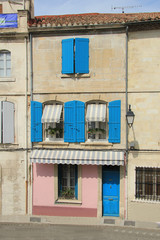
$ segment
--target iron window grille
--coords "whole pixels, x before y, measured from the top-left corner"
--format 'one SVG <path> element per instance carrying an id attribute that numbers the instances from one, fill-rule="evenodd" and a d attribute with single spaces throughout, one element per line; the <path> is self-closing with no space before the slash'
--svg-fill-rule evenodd
<path id="1" fill-rule="evenodd" d="M 135 195 L 137 199 L 147 200 L 160 201 L 160 168 L 149 168 L 137 167 L 136 170 L 136 191 Z"/>

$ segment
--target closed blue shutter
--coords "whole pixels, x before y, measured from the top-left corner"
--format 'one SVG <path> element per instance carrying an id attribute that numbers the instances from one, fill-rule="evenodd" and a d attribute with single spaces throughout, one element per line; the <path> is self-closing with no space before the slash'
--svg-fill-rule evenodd
<path id="1" fill-rule="evenodd" d="M 42 125 L 41 121 L 42 113 L 42 103 L 34 101 L 31 101 L 31 142 L 41 142 L 43 140 L 42 131 Z"/>
<path id="2" fill-rule="evenodd" d="M 76 101 L 76 136 L 77 142 L 85 142 L 85 103 L 80 101 Z"/>
<path id="3" fill-rule="evenodd" d="M 75 41 L 75 73 L 89 73 L 89 39 L 85 38 L 76 38 Z"/>
<path id="4" fill-rule="evenodd" d="M 115 100 L 117 101 L 113 101 L 109 103 L 109 124 L 108 122 L 109 126 L 109 137 L 108 141 L 111 143 L 120 143 L 121 127 L 121 101 L 119 100 Z"/>
<path id="5" fill-rule="evenodd" d="M 74 73 L 74 39 L 64 39 L 66 40 L 62 40 L 62 74 L 69 74 Z"/>
<path id="6" fill-rule="evenodd" d="M 75 198 L 78 199 L 78 167 L 79 166 L 75 165 Z"/>
<path id="7" fill-rule="evenodd" d="M 64 142 L 76 142 L 76 136 L 75 127 L 76 129 L 75 123 L 76 125 L 75 119 L 76 115 L 75 113 L 76 105 L 76 101 L 69 101 L 71 102 L 66 102 L 64 105 Z"/>

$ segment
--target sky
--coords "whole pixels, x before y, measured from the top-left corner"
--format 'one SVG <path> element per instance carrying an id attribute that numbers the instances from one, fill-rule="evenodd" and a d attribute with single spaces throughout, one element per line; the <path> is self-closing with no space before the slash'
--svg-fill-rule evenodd
<path id="1" fill-rule="evenodd" d="M 67 14 L 88 13 L 122 13 L 122 9 L 124 6 L 124 12 L 126 13 L 147 12 L 160 12 L 160 0 L 34 0 L 34 10 L 35 16 L 48 15 L 60 15 Z"/>

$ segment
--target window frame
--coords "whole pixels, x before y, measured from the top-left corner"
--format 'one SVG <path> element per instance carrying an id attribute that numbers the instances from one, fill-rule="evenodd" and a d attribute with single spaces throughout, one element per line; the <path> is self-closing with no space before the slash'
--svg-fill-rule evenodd
<path id="1" fill-rule="evenodd" d="M 160 202 L 160 168 L 138 167 L 136 167 L 135 172 L 135 180 L 136 178 L 135 185 L 135 198 L 141 200 L 153 201 L 157 201 Z M 159 194 L 156 193 L 159 192 Z M 158 180 L 156 179 L 159 178 Z"/>
<path id="2" fill-rule="evenodd" d="M 0 50 L 0 62 L 4 63 L 3 64 L 3 66 L 2 68 L 0 63 L 0 78 L 10 78 L 11 76 L 11 52 L 7 50 Z M 7 67 L 7 60 L 10 64 L 9 63 L 10 67 Z M 7 69 L 9 69 L 9 74 L 7 73 Z M 3 76 L 1 76 L 1 71 L 3 72 Z M 7 57 L 9 54 L 9 59 L 7 59 Z M 1 56 L 2 54 L 2 58 L 1 60 Z"/>
<path id="3" fill-rule="evenodd" d="M 109 115 L 108 110 L 108 106 L 107 108 L 108 103 L 104 101 L 97 100 L 93 100 L 86 103 L 86 108 L 85 117 L 87 113 L 87 106 L 90 104 L 106 104 L 106 121 L 104 122 L 99 121 L 97 122 L 98 121 L 88 122 L 86 120 L 86 142 L 91 142 L 89 141 L 96 142 L 108 142 L 108 115 Z M 106 131 L 104 140 L 103 138 L 98 138 L 101 136 L 97 136 L 101 134 L 97 131 L 97 132 L 95 135 L 94 133 L 92 134 L 96 136 L 94 137 L 96 138 L 89 138 L 89 132 L 88 134 L 89 128 L 89 123 L 95 123 L 95 130 L 96 128 L 100 128 L 99 125 L 100 127 L 100 123 L 105 123 L 105 125 L 104 130 Z"/>
<path id="4" fill-rule="evenodd" d="M 54 200 L 56 204 L 60 203 L 61 204 L 76 204 L 81 205 L 82 201 L 82 166 L 80 165 L 76 165 L 77 167 L 77 199 L 63 199 L 58 197 L 59 184 L 58 179 L 58 168 L 59 164 L 54 164 L 54 177 L 55 175 L 54 182 Z"/>
<path id="5" fill-rule="evenodd" d="M 62 105 L 62 109 L 60 119 L 60 123 L 53 122 L 51 123 L 42 123 L 43 135 L 43 141 L 48 142 L 63 142 L 64 140 L 64 104 L 62 102 L 58 102 L 50 101 L 49 102 L 45 102 L 43 105 L 42 114 L 43 117 L 43 112 L 46 105 Z M 52 138 L 50 133 L 50 137 L 48 134 L 47 136 L 46 129 L 47 125 L 49 125 L 50 124 L 52 128 L 57 128 L 56 124 L 62 124 L 63 127 L 62 128 L 63 133 L 62 134 L 62 138 L 57 137 L 57 133 L 53 135 L 53 136 Z"/>

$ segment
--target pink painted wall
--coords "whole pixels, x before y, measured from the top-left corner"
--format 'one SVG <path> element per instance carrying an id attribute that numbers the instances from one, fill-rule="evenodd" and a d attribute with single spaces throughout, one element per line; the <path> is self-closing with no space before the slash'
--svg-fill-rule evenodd
<path id="1" fill-rule="evenodd" d="M 54 203 L 54 165 L 52 164 L 34 164 L 33 171 L 33 179 L 34 177 L 33 186 L 33 205 L 36 206 L 56 206 L 58 205 Z M 78 206 L 76 205 L 75 207 L 84 208 L 88 208 L 97 209 L 98 191 L 98 168 L 97 166 L 87 165 L 83 165 L 82 168 L 82 205 Z M 62 205 L 59 207 L 68 207 L 68 205 Z M 75 206 L 70 206 L 70 208 L 75 208 L 73 207 Z"/>
<path id="2" fill-rule="evenodd" d="M 54 165 L 52 164 L 33 164 L 33 205 L 40 206 L 53 206 L 54 192 Z"/>

